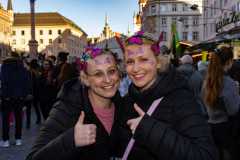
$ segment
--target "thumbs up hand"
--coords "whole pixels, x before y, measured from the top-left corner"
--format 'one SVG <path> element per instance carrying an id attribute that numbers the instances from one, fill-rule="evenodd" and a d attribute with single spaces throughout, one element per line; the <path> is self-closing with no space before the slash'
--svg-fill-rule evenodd
<path id="1" fill-rule="evenodd" d="M 74 130 L 74 136 L 75 146 L 79 147 L 86 146 L 90 145 L 95 143 L 96 139 L 96 125 L 94 124 L 84 124 L 85 113 L 82 110 L 81 113 L 77 122 L 75 125 Z"/>
<path id="2" fill-rule="evenodd" d="M 145 114 L 145 113 L 135 102 L 134 107 L 135 111 L 139 114 L 139 117 L 132 119 L 131 119 L 127 121 L 127 125 L 128 125 L 132 132 L 132 134 L 134 134 L 136 129 L 139 124 L 139 123 L 142 119 Z"/>

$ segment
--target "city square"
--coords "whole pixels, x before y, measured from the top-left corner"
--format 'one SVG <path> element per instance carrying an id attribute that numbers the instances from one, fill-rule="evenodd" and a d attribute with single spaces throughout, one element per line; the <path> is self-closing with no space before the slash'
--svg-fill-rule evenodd
<path id="1" fill-rule="evenodd" d="M 73 160 L 79 159 L 96 160 L 216 160 L 239 160 L 240 132 L 240 0 L 80 0 L 0 0 L 0 127 L 0 160 L 46 160 L 50 159 Z"/>

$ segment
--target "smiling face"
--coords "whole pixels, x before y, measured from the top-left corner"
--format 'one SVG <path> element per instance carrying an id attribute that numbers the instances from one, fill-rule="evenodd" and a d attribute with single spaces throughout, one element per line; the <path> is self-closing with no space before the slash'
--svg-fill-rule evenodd
<path id="1" fill-rule="evenodd" d="M 112 98 L 115 94 L 118 89 L 120 80 L 119 72 L 117 66 L 116 62 L 114 58 L 111 54 L 104 54 L 96 57 L 87 61 L 87 68 L 84 74 L 85 74 L 84 82 L 89 88 L 89 93 L 90 91 L 93 96 L 95 96 L 103 98 Z"/>
<path id="2" fill-rule="evenodd" d="M 125 62 L 126 70 L 133 83 L 142 90 L 148 89 L 155 81 L 157 77 L 158 68 L 157 70 L 158 63 L 157 58 L 154 54 L 150 47 L 152 46 L 150 45 L 145 44 L 143 45 L 130 45 L 126 47 L 126 50 L 124 54 L 125 58 Z"/>

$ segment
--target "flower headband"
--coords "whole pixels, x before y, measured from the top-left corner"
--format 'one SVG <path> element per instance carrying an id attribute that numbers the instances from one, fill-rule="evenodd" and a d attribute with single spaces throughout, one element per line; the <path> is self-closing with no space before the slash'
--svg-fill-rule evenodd
<path id="1" fill-rule="evenodd" d="M 87 62 L 89 59 L 93 59 L 99 55 L 100 55 L 104 53 L 102 49 L 98 48 L 88 47 L 86 49 L 85 47 L 85 52 L 83 53 L 82 54 L 76 61 L 76 63 L 79 67 L 79 70 L 86 70 L 87 66 Z"/>
<path id="2" fill-rule="evenodd" d="M 134 35 L 128 38 L 125 42 L 127 45 L 134 45 L 132 44 L 143 45 L 145 43 L 147 43 L 152 42 L 153 44 L 151 45 L 151 49 L 154 53 L 155 55 L 159 55 L 160 53 L 160 49 L 159 44 L 162 40 L 163 38 L 163 34 L 161 34 L 157 42 L 154 42 L 156 41 L 152 39 L 154 38 L 150 38 L 147 34 L 142 31 L 140 31 L 138 32 Z"/>

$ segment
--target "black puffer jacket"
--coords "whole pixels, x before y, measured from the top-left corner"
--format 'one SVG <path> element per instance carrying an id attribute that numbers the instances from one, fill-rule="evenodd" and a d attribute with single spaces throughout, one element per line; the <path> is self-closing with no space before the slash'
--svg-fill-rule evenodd
<path id="1" fill-rule="evenodd" d="M 201 111 L 201 109 L 188 88 L 187 83 L 181 75 L 173 68 L 167 72 L 161 74 L 151 88 L 141 93 L 137 88 L 132 85 L 129 90 L 129 95 L 125 99 L 125 105 L 120 108 L 122 108 L 121 115 L 119 119 L 120 127 L 118 132 L 119 142 L 117 149 L 119 153 L 118 157 L 122 157 L 124 151 L 132 135 L 130 130 L 126 123 L 130 119 L 140 116 L 134 111 L 133 104 L 136 103 L 146 112 L 154 100 L 163 96 L 164 98 L 159 105 L 151 117 L 145 114 L 135 131 L 134 137 L 136 141 L 132 149 L 128 158 L 130 160 L 218 160 L 218 154 L 212 139 L 209 127 Z"/>
<path id="2" fill-rule="evenodd" d="M 26 159 L 29 160 L 109 160 L 113 153 L 112 147 L 113 137 L 112 135 L 115 130 L 115 124 L 113 124 L 112 131 L 109 137 L 107 132 L 104 128 L 100 121 L 96 116 L 89 101 L 87 94 L 87 88 L 83 87 L 78 79 L 69 81 L 65 84 L 58 95 L 58 99 L 50 113 L 50 115 L 42 127 L 35 143 L 30 153 Z M 75 147 L 74 140 L 74 127 L 77 121 L 82 110 L 85 112 L 85 118 L 84 123 L 89 124 L 97 124 L 97 132 L 96 143 L 92 145 L 84 147 Z M 119 100 L 120 96 L 118 93 L 113 100 L 115 104 L 115 119 L 117 118 L 118 106 L 120 105 Z"/>

